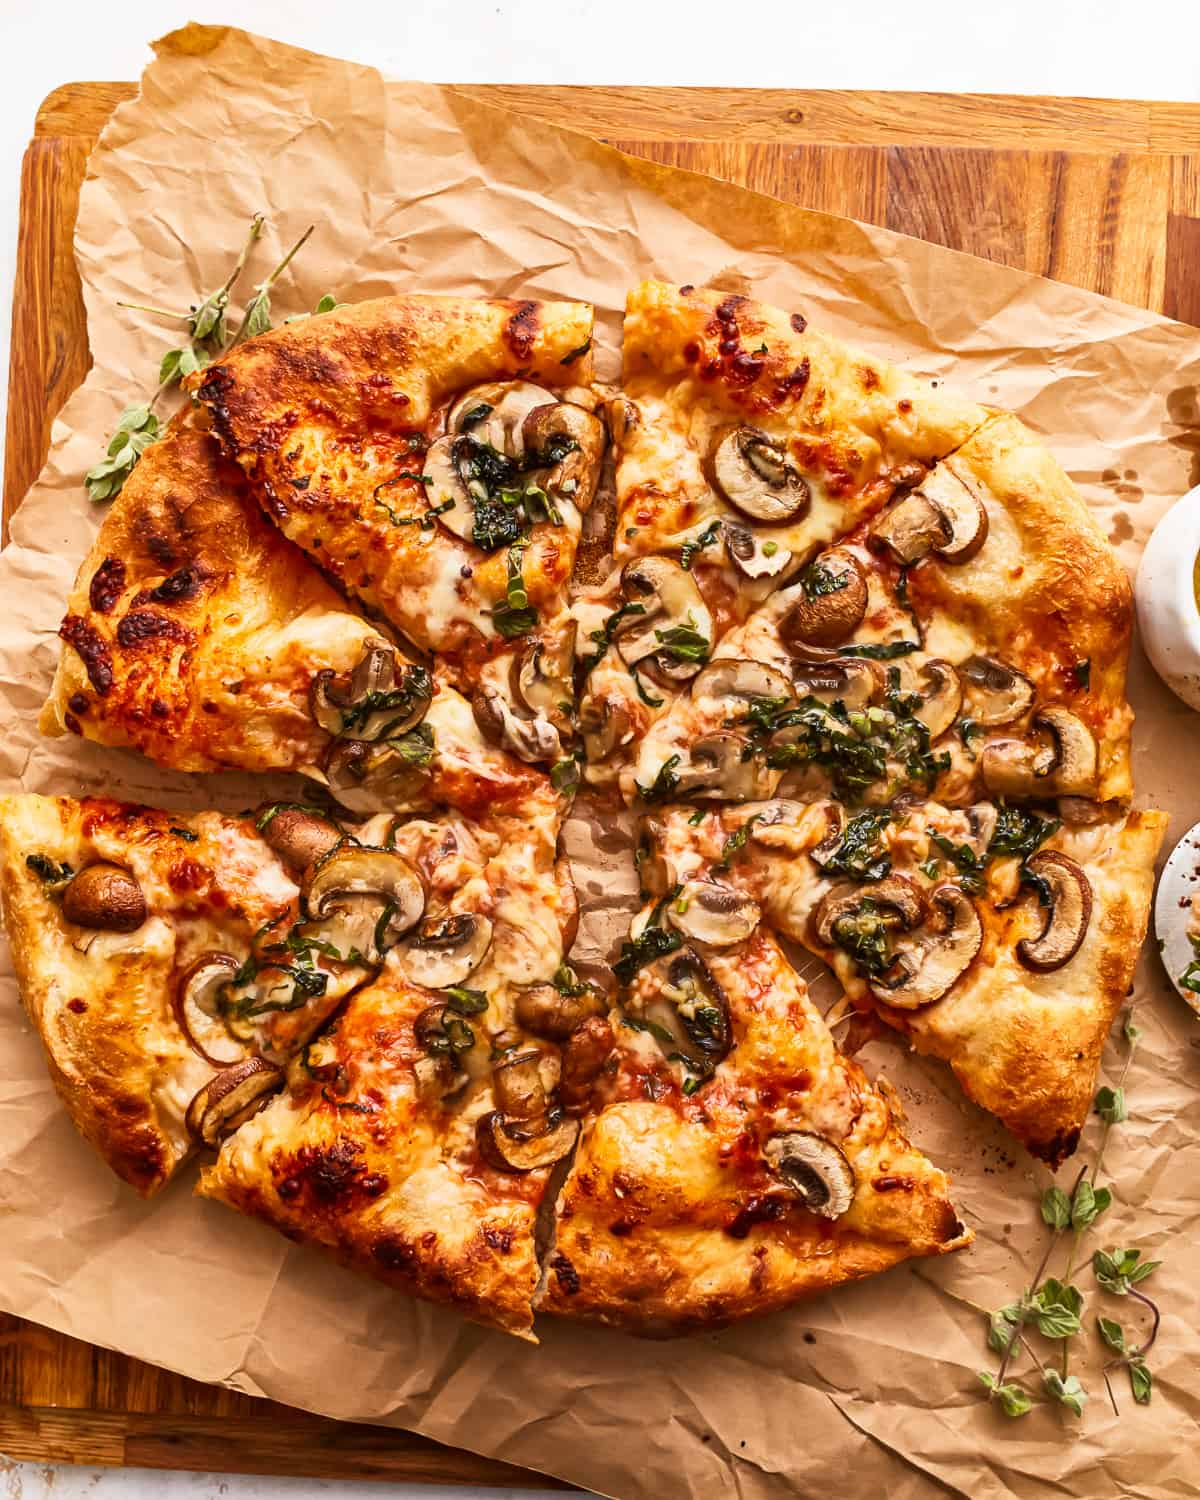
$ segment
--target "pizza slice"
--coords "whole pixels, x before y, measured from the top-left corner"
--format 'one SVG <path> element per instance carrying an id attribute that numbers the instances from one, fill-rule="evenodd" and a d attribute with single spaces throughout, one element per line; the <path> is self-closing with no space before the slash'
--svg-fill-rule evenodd
<path id="1" fill-rule="evenodd" d="M 948 1180 L 907 1140 L 902 1113 L 892 1092 L 839 1052 L 799 978 L 766 930 L 749 918 L 735 943 L 710 946 L 665 924 L 662 905 L 644 914 L 617 967 L 630 984 L 626 1007 L 613 1015 L 616 1049 L 593 1089 L 593 1107 L 557 1205 L 557 1230 L 539 1310 L 603 1322 L 638 1333 L 673 1334 L 783 1307 L 797 1299 L 883 1270 L 911 1257 L 949 1252 L 971 1242 L 950 1201 Z"/>
<path id="2" fill-rule="evenodd" d="M 485 854 L 471 880 L 451 860 L 414 937 L 392 950 L 375 982 L 355 992 L 330 1025 L 289 1068 L 287 1088 L 224 1144 L 198 1189 L 408 1293 L 450 1305 L 474 1319 L 531 1338 L 533 1294 L 539 1278 L 539 1250 L 556 1176 L 578 1137 L 577 1111 L 606 1052 L 603 1005 L 562 963 L 578 920 L 573 887 L 556 854 L 557 802 L 549 797 L 540 812 L 494 820 L 471 831 Z"/>
<path id="3" fill-rule="evenodd" d="M 514 983 L 528 984 L 555 974 L 575 906 L 569 873 L 556 858 L 559 799 L 543 780 L 538 794 L 513 809 L 493 809 L 477 821 L 444 811 L 437 818 L 382 816 L 352 827 L 315 808 L 277 802 L 239 819 L 212 812 L 177 814 L 101 799 L 10 797 L 0 802 L 0 888 L 21 994 L 45 1048 L 55 1083 L 78 1129 L 118 1174 L 146 1195 L 161 1187 L 197 1144 L 213 1145 L 283 1083 L 283 1068 L 305 1047 L 351 991 L 366 982 L 401 944 L 405 963 L 456 985 L 493 950 L 493 926 L 501 934 L 491 963 Z"/>
<path id="4" fill-rule="evenodd" d="M 833 800 L 777 799 L 698 812 L 673 805 L 643 819 L 642 879 L 664 901 L 667 927 L 686 934 L 698 930 L 717 946 L 736 943 L 742 922 L 762 918 L 830 963 L 853 1003 L 907 1036 L 917 1050 L 947 1060 L 967 1095 L 998 1117 L 1031 1152 L 1055 1167 L 1073 1152 L 1093 1098 L 1104 1041 L 1128 992 L 1145 931 L 1156 856 L 1168 820 L 1153 810 L 1104 817 L 1085 826 L 1061 822 L 1048 811 L 981 801 L 962 809 L 907 797 L 852 813 Z"/>
<path id="5" fill-rule="evenodd" d="M 346 591 L 424 652 L 434 653 L 449 680 L 480 695 L 481 719 L 502 732 L 505 716 L 541 722 L 537 759 L 554 759 L 570 718 L 562 706 L 572 644 L 565 598 L 583 518 L 595 494 L 607 437 L 591 381 L 592 310 L 584 304 L 408 296 L 350 305 L 262 335 L 233 350 L 190 382 L 227 454 L 244 469 L 265 512 Z"/>

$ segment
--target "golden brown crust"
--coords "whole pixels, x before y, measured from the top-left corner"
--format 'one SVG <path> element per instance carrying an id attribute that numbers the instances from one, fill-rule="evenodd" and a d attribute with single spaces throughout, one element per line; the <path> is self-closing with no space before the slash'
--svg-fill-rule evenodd
<path id="1" fill-rule="evenodd" d="M 508 548 L 487 554 L 434 521 L 419 525 L 428 512 L 424 487 L 418 480 L 425 444 L 440 432 L 443 409 L 452 396 L 476 384 L 522 378 L 554 389 L 587 384 L 591 378 L 592 309 L 585 304 L 411 296 L 360 303 L 275 330 L 236 349 L 191 382 L 225 449 L 246 471 L 268 516 L 349 592 L 423 649 L 437 652 L 462 681 L 473 678 L 474 658 L 505 647 L 490 624 L 490 610 L 506 598 Z M 578 517 L 568 525 L 536 524 L 521 560 L 529 604 L 548 618 L 560 612 L 578 537 Z"/>
<path id="2" fill-rule="evenodd" d="M 216 1070 L 191 1047 L 175 1016 L 172 999 L 179 976 L 203 950 L 239 944 L 248 952 L 251 933 L 290 905 L 295 889 L 247 823 L 213 814 L 175 815 L 104 799 L 69 800 L 26 795 L 0 798 L 0 891 L 21 997 L 44 1047 L 53 1080 L 76 1127 L 116 1173 L 146 1197 L 161 1187 L 192 1150 L 183 1118 L 188 1102 Z M 148 918 L 134 933 L 101 932 L 67 921 L 52 888 L 26 861 L 33 854 L 78 870 L 96 861 L 110 861 L 135 875 L 147 900 Z"/>
<path id="3" fill-rule="evenodd" d="M 414 1036 L 413 1023 L 435 996 L 406 982 L 390 967 L 375 984 L 354 994 L 322 1043 L 322 1069 L 338 1078 L 332 1087 L 294 1070 L 292 1087 L 234 1135 L 203 1175 L 197 1191 L 265 1221 L 299 1243 L 314 1246 L 402 1291 L 452 1306 L 471 1319 L 531 1338 L 533 1292 L 538 1278 L 535 1238 L 537 1210 L 548 1179 L 545 1170 L 520 1176 L 498 1173 L 479 1158 L 473 1139 L 474 1121 L 493 1106 L 490 1085 L 472 1084 L 447 1108 L 437 1098 L 421 1099 L 414 1066 L 427 1055 Z"/>
<path id="4" fill-rule="evenodd" d="M 947 1179 L 908 1142 L 887 1091 L 872 1085 L 858 1066 L 838 1053 L 802 982 L 763 929 L 738 948 L 705 951 L 704 958 L 730 1004 L 735 1049 L 691 1098 L 680 1093 L 675 1071 L 645 1034 L 618 1025 L 619 1066 L 609 1086 L 610 1102 L 590 1120 L 558 1204 L 558 1229 L 539 1309 L 655 1335 L 674 1334 L 780 1308 L 799 1298 L 879 1271 L 912 1256 L 944 1253 L 971 1242 L 949 1199 Z M 855 1174 L 854 1198 L 847 1212 L 834 1221 L 810 1213 L 765 1169 L 761 1147 L 772 1133 L 789 1130 L 816 1132 L 841 1149 Z"/>
<path id="5" fill-rule="evenodd" d="M 308 688 L 318 670 L 349 671 L 378 632 L 346 607 L 303 554 L 272 527 L 249 496 L 241 470 L 223 459 L 212 439 L 185 421 L 148 449 L 107 514 L 68 601 L 62 657 L 39 724 L 44 734 L 78 733 L 99 743 L 134 747 L 160 764 L 193 772 L 232 766 L 253 770 L 296 769 L 318 760 L 329 739 L 308 713 Z"/>

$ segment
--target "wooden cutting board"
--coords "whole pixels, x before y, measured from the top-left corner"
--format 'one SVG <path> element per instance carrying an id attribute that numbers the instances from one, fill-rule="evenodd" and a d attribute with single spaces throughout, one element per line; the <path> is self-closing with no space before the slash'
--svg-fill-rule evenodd
<path id="1" fill-rule="evenodd" d="M 586 130 L 655 161 L 701 170 L 801 205 L 845 214 L 1200 323 L 1200 105 L 993 96 L 674 89 L 509 87 L 470 88 L 483 99 Z M 0 1316 L 0 1454 L 43 1461 L 333 1477 L 362 1477 L 560 1488 L 552 1480 L 390 1429 L 337 1423 L 186 1380 L 13 1318 Z M 43 103 L 23 166 L 8 415 L 4 516 L 8 519 L 45 460 L 52 419 L 83 378 L 90 362 L 71 239 L 87 154 L 113 108 L 135 92 L 129 84 L 80 83 L 63 86 Z"/>

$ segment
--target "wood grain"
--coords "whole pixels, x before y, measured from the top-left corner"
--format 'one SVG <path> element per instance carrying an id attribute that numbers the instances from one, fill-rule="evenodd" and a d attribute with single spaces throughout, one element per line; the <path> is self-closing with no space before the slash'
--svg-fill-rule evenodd
<path id="1" fill-rule="evenodd" d="M 803 206 L 843 213 L 1200 323 L 1200 106 L 1121 101 L 805 91 L 495 87 L 470 87 L 465 93 L 603 136 L 621 148 L 660 162 L 706 172 Z M 563 1488 L 557 1482 L 401 1432 L 325 1420 L 184 1379 L 10 1317 L 0 1316 L 0 1451 L 19 1458 L 111 1465 Z M 4 495 L 6 520 L 44 462 L 52 419 L 88 369 L 85 321 L 72 251 L 74 217 L 87 154 L 114 107 L 135 94 L 129 83 L 75 83 L 56 90 L 43 104 L 23 166 Z"/>

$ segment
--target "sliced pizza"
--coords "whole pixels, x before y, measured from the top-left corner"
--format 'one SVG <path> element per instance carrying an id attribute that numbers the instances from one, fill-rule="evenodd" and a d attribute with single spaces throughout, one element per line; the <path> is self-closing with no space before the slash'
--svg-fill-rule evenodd
<path id="1" fill-rule="evenodd" d="M 996 1115 L 1032 1153 L 1055 1166 L 1072 1153 L 1092 1102 L 1104 1041 L 1128 992 L 1145 931 L 1156 856 L 1168 820 L 1159 812 L 1133 812 L 1080 825 L 1062 823 L 1047 811 L 981 801 L 963 809 L 905 797 L 851 815 L 837 801 L 779 799 L 696 812 L 682 805 L 665 808 L 643 819 L 642 879 L 664 902 L 666 928 L 724 947 L 737 942 L 745 924 L 759 918 L 828 961 L 854 1005 L 872 1012 L 909 1038 L 915 1049 L 947 1060 L 967 1095 Z"/>
<path id="2" fill-rule="evenodd" d="M 449 679 L 473 691 L 491 658 L 504 663 L 486 682 L 487 711 L 499 727 L 506 706 L 520 719 L 539 718 L 545 742 L 568 724 L 561 682 L 543 683 L 537 665 L 513 663 L 516 645 L 542 644 L 541 669 L 570 656 L 565 595 L 583 519 L 595 493 L 607 437 L 591 381 L 592 309 L 582 304 L 407 296 L 357 304 L 275 330 L 236 348 L 191 382 L 226 453 L 244 469 L 268 516 L 345 590 L 439 662 Z"/>
<path id="3" fill-rule="evenodd" d="M 599 1321 L 640 1333 L 673 1334 L 783 1307 L 798 1298 L 878 1272 L 914 1256 L 946 1253 L 971 1242 L 950 1200 L 948 1179 L 909 1143 L 895 1097 L 839 1052 L 799 978 L 768 933 L 750 918 L 737 942 L 715 948 L 664 924 L 662 905 L 643 915 L 618 967 L 631 982 L 626 1008 L 614 1014 L 615 1051 L 599 1077 L 576 1156 L 558 1200 L 556 1237 L 539 1306 L 543 1311 Z"/>

